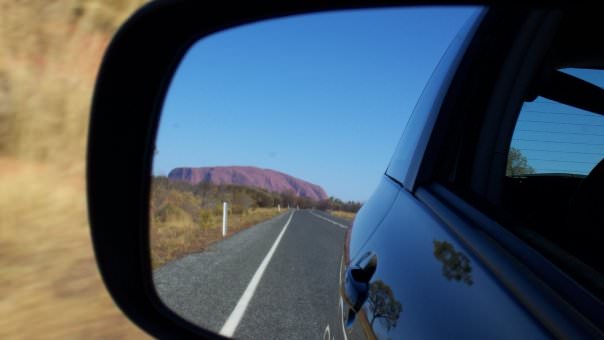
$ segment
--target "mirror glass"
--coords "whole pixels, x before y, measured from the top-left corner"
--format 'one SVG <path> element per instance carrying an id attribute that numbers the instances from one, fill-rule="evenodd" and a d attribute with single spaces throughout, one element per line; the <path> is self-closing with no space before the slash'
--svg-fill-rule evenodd
<path id="1" fill-rule="evenodd" d="M 280 18 L 242 26 L 205 37 L 193 45 L 182 60 L 172 80 L 163 107 L 155 148 L 150 209 L 150 235 L 155 288 L 165 305 L 191 323 L 227 336 L 257 339 L 314 339 L 324 337 L 339 310 L 339 274 L 346 231 L 382 176 L 414 106 L 437 63 L 465 21 L 477 10 L 471 7 L 412 7 L 330 12 Z"/>

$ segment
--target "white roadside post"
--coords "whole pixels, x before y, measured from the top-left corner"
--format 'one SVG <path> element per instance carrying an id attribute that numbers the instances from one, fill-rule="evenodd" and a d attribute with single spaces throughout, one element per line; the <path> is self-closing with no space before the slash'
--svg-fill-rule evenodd
<path id="1" fill-rule="evenodd" d="M 278 212 L 280 212 L 280 204 L 278 204 Z"/>
<path id="2" fill-rule="evenodd" d="M 227 207 L 228 209 L 227 203 L 225 200 L 223 203 L 223 210 L 222 229 L 222 236 L 225 237 L 227 232 Z"/>

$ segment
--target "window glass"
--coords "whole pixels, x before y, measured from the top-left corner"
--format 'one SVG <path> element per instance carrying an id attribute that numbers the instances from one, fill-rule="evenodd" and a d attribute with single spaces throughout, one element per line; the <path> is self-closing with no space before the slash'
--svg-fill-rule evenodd
<path id="1" fill-rule="evenodd" d="M 604 292 L 604 276 L 599 251 L 601 245 L 603 216 L 602 185 L 604 181 L 604 116 L 541 97 L 537 97 L 534 101 L 525 103 L 518 117 L 509 151 L 504 181 L 503 200 L 504 208 L 516 222 L 510 228 L 580 282 L 602 297 Z M 604 88 L 604 70 L 568 69 L 562 71 Z"/>
<path id="2" fill-rule="evenodd" d="M 512 141 L 505 175 L 512 176 L 527 174 L 544 174 L 549 173 L 587 175 L 604 156 L 604 116 L 550 100 L 539 96 L 536 100 L 524 104 L 519 116 Z M 604 71 L 596 70 L 567 70 L 567 72 L 576 76 L 588 76 L 588 79 L 600 81 L 600 86 L 604 85 Z"/>

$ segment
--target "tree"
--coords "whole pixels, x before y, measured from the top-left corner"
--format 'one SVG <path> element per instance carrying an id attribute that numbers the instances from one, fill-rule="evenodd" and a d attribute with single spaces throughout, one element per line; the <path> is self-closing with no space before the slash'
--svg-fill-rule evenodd
<path id="1" fill-rule="evenodd" d="M 342 206 L 342 210 L 356 213 L 361 208 L 362 204 L 359 202 L 352 201 L 348 201 Z"/>
<path id="2" fill-rule="evenodd" d="M 325 199 L 320 201 L 319 201 L 317 205 L 317 209 L 324 211 L 328 210 L 330 205 L 328 204 L 330 203 L 329 200 Z"/>
<path id="3" fill-rule="evenodd" d="M 238 190 L 233 190 L 233 198 L 231 203 L 233 208 L 239 212 L 236 213 L 246 213 L 252 206 L 256 204 L 256 203 L 244 189 Z"/>
<path id="4" fill-rule="evenodd" d="M 534 168 L 529 165 L 526 157 L 522 154 L 520 150 L 513 147 L 511 147 L 508 156 L 506 168 L 506 176 L 519 176 L 527 174 L 532 174 L 535 172 Z"/>
<path id="5" fill-rule="evenodd" d="M 257 196 L 257 201 L 259 206 L 262 207 L 271 207 L 275 205 L 275 202 L 274 197 L 267 193 L 260 192 Z"/>
<path id="6" fill-rule="evenodd" d="M 297 203 L 297 199 L 296 195 L 294 191 L 290 189 L 289 189 L 282 193 L 281 194 L 281 203 L 285 206 L 295 207 Z"/>
<path id="7" fill-rule="evenodd" d="M 395 299 L 392 289 L 381 280 L 377 280 L 371 284 L 368 298 L 369 304 L 369 308 L 372 314 L 370 324 L 372 327 L 375 320 L 379 319 L 383 320 L 387 329 L 389 330 L 393 327 L 395 327 L 402 311 L 402 304 Z"/>
<path id="8" fill-rule="evenodd" d="M 311 208 L 315 205 L 315 201 L 307 197 L 301 196 L 297 198 L 297 205 L 302 209 L 307 209 Z"/>

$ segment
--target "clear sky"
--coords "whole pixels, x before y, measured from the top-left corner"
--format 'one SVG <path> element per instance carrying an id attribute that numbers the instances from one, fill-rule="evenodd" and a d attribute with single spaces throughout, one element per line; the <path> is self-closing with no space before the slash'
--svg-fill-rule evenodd
<path id="1" fill-rule="evenodd" d="M 189 50 L 173 78 L 163 110 L 156 148 L 153 174 L 166 175 L 175 167 L 249 165 L 277 170 L 320 185 L 331 195 L 346 200 L 367 201 L 384 171 L 416 101 L 440 58 L 459 29 L 476 9 L 459 7 L 455 8 L 417 8 L 345 11 L 282 18 L 244 26 L 213 35 L 199 41 Z"/>

